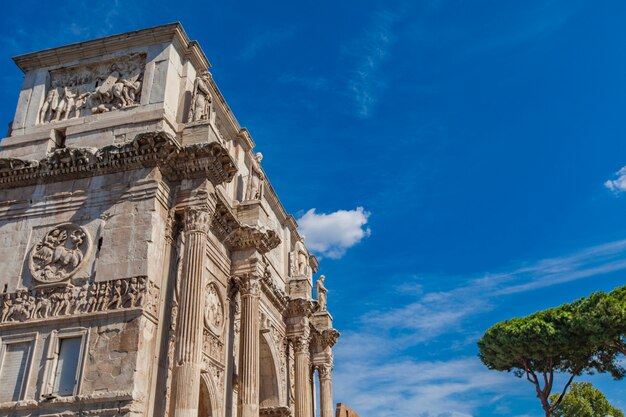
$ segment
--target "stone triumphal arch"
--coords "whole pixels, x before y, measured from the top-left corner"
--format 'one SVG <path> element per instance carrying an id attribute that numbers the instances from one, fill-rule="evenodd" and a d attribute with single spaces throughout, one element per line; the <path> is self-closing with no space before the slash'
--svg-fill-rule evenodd
<path id="1" fill-rule="evenodd" d="M 238 123 L 208 70 L 210 65 L 198 43 L 190 40 L 179 24 L 169 24 L 14 57 L 25 76 L 9 134 L 0 145 L 0 415 L 21 416 L 210 417 L 315 416 L 314 385 L 319 384 L 321 417 L 333 416 L 332 393 L 333 346 L 339 337 L 326 306 L 326 291 L 321 278 L 317 300 L 311 294 L 319 263 L 309 252 L 292 216 L 286 212 L 263 170 L 262 159 L 249 132 Z"/>

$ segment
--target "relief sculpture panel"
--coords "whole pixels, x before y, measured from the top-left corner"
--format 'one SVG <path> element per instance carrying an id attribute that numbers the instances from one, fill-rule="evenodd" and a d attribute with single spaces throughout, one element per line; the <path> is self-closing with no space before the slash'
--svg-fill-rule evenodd
<path id="1" fill-rule="evenodd" d="M 111 61 L 55 70 L 50 72 L 50 85 L 45 99 L 39 111 L 38 124 L 64 120 L 136 106 L 139 104 L 145 64 L 145 54 L 133 54 Z"/>
<path id="2" fill-rule="evenodd" d="M 29 268 L 33 278 L 40 283 L 55 283 L 65 280 L 69 278 L 78 271 L 83 263 L 85 256 L 89 253 L 90 241 L 88 234 L 82 227 L 70 224 L 65 224 L 48 231 L 41 241 L 35 245 L 29 258 Z"/>

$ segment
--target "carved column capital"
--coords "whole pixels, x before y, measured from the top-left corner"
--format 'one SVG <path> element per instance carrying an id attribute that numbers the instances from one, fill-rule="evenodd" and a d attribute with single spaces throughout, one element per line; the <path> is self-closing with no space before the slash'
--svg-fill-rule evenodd
<path id="1" fill-rule="evenodd" d="M 261 286 L 261 277 L 253 275 L 249 275 L 239 279 L 239 290 L 242 296 L 250 295 L 251 296 L 260 296 Z"/>
<path id="2" fill-rule="evenodd" d="M 295 353 L 309 354 L 310 350 L 310 346 L 311 338 L 309 334 L 302 334 L 304 335 L 295 336 L 290 339 L 292 343 L 294 348 Z"/>
<path id="3" fill-rule="evenodd" d="M 325 364 L 320 364 L 316 366 L 319 373 L 319 376 L 320 380 L 329 379 L 333 378 L 332 377 L 332 373 L 333 367 L 332 363 L 323 363 Z"/>
<path id="4" fill-rule="evenodd" d="M 208 206 L 201 206 L 199 207 L 193 207 L 185 209 L 184 225 L 184 229 L 186 233 L 193 232 L 198 232 L 208 234 L 209 230 L 211 224 L 212 214 Z"/>

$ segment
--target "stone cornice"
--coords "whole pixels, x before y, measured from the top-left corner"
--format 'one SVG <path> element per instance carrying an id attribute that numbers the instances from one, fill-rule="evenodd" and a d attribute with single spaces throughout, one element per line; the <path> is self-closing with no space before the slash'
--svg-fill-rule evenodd
<path id="1" fill-rule="evenodd" d="M 224 244 L 232 250 L 256 249 L 259 253 L 263 254 L 268 252 L 278 246 L 281 241 L 276 232 L 272 230 L 265 230 L 256 226 L 244 225 L 240 225 L 239 227 L 231 231 L 231 233 L 225 237 Z"/>
<path id="2" fill-rule="evenodd" d="M 309 317 L 312 313 L 314 309 L 314 302 L 303 298 L 298 298 L 294 299 L 290 299 L 288 304 L 286 313 L 287 317 Z"/>
<path id="3" fill-rule="evenodd" d="M 322 348 L 331 348 L 335 345 L 337 341 L 340 336 L 340 332 L 333 328 L 327 329 L 320 331 L 315 330 L 313 333 L 313 337 L 316 343 L 319 343 Z"/>
<path id="4" fill-rule="evenodd" d="M 133 141 L 119 145 L 110 145 L 100 149 L 88 148 L 59 148 L 40 161 L 24 160 L 13 158 L 0 158 L 0 189 L 12 188 L 46 182 L 54 182 L 72 179 L 90 177 L 112 173 L 150 167 L 158 167 L 166 178 L 173 180 L 200 178 L 207 178 L 215 185 L 231 181 L 236 172 L 236 166 L 228 152 L 221 144 L 214 142 L 181 147 L 175 139 L 165 132 L 151 132 L 137 135 Z"/>
<path id="5" fill-rule="evenodd" d="M 265 271 L 262 277 L 261 282 L 261 287 L 268 300 L 274 304 L 274 306 L 278 308 L 278 310 L 282 312 L 286 310 L 289 302 L 287 295 L 276 285 L 272 277 L 267 260 L 265 260 Z"/>
<path id="6" fill-rule="evenodd" d="M 208 69 L 211 65 L 196 41 L 191 41 L 179 22 L 154 27 L 110 36 L 22 55 L 12 58 L 21 71 L 27 72 L 34 69 L 54 67 L 81 59 L 95 58 L 136 47 L 148 46 L 169 41 L 176 42 L 184 56 L 191 60 L 195 67 L 201 69 Z"/>
<path id="7" fill-rule="evenodd" d="M 225 202 L 223 201 L 221 196 L 217 194 L 218 198 L 215 211 L 211 225 L 211 229 L 216 236 L 222 241 L 241 225 L 238 222 L 235 215 Z"/>

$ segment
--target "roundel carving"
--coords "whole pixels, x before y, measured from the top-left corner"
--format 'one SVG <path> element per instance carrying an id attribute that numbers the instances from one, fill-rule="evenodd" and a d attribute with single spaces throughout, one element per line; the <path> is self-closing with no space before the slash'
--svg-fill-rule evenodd
<path id="1" fill-rule="evenodd" d="M 82 227 L 71 224 L 65 224 L 57 227 L 47 232 L 41 241 L 34 246 L 29 261 L 29 265 L 30 271 L 34 279 L 42 283 L 55 283 L 65 280 L 69 278 L 78 271 L 84 262 L 84 258 L 89 251 L 90 243 L 89 237 L 87 233 Z"/>
<path id="2" fill-rule="evenodd" d="M 220 334 L 223 326 L 224 318 L 223 305 L 220 298 L 219 293 L 214 283 L 210 283 L 206 286 L 205 295 L 205 326 L 212 330 L 215 334 Z"/>

